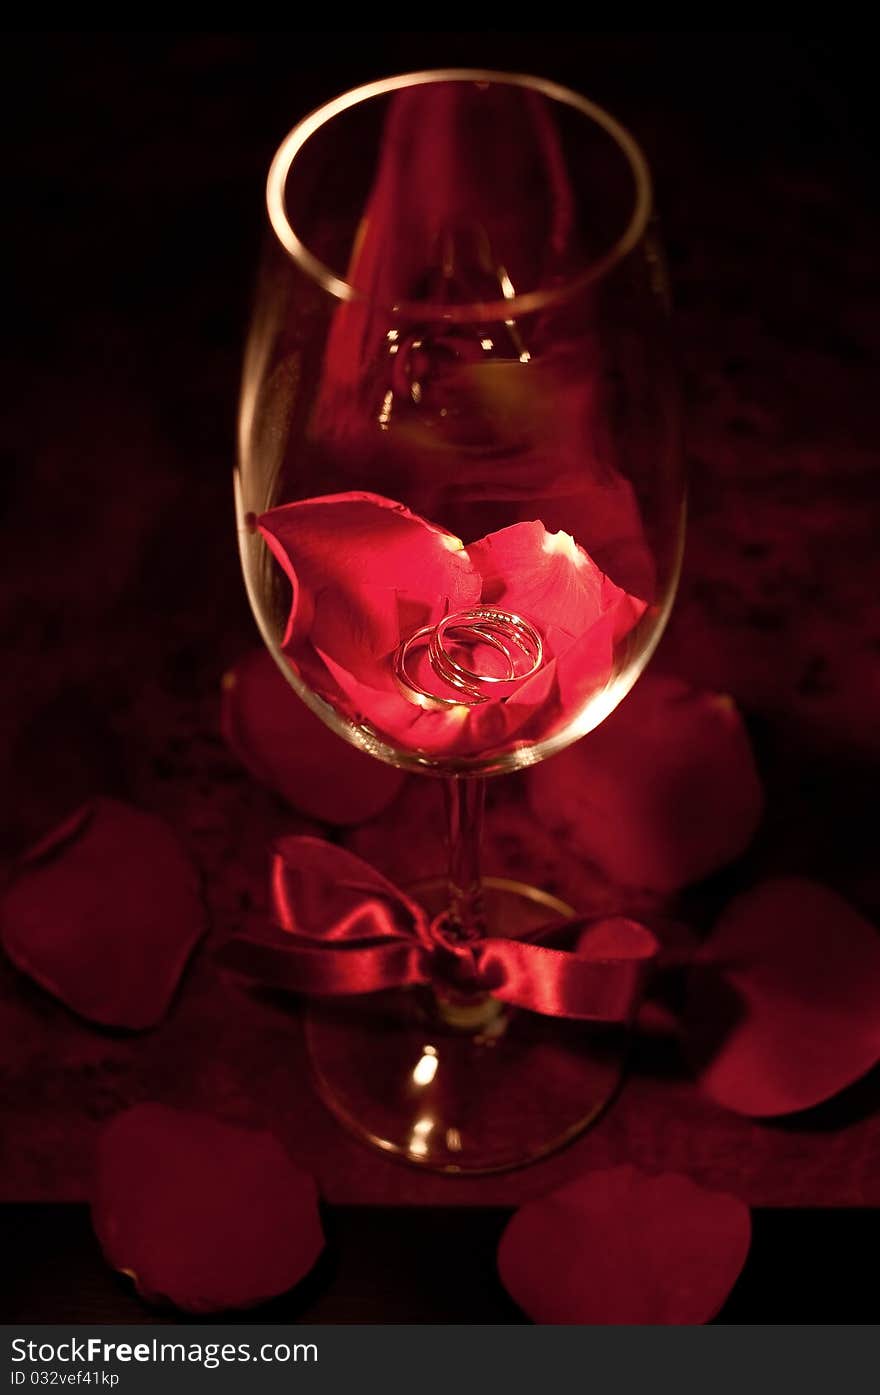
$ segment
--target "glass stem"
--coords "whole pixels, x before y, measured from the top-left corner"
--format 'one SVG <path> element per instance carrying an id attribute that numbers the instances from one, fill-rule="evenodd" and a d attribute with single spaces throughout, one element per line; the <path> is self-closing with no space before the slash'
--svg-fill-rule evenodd
<path id="1" fill-rule="evenodd" d="M 444 783 L 447 819 L 449 903 L 448 930 L 459 939 L 467 941 L 478 938 L 486 932 L 480 866 L 480 850 L 484 811 L 486 782 L 480 778 L 451 777 Z M 442 1021 L 458 1030 L 478 1034 L 500 1015 L 503 1005 L 487 993 L 443 986 L 437 982 L 434 991 L 436 1009 Z"/>
<path id="2" fill-rule="evenodd" d="M 480 861 L 480 856 L 486 788 L 486 780 L 481 778 L 450 777 L 445 782 L 448 851 L 449 911 L 450 928 L 463 940 L 478 938 L 485 930 Z"/>

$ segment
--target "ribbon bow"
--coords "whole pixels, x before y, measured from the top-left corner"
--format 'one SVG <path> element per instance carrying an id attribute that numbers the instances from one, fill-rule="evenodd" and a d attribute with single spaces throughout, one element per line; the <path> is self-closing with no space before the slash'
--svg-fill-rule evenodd
<path id="1" fill-rule="evenodd" d="M 358 994 L 438 982 L 457 990 L 490 993 L 499 1000 L 543 1014 L 611 1023 L 630 1021 L 641 997 L 647 973 L 660 947 L 651 931 L 624 918 L 554 923 L 528 941 L 486 936 L 466 940 L 456 936 L 442 915 L 431 919 L 421 906 L 370 866 L 346 850 L 315 838 L 290 836 L 279 841 L 273 850 L 271 882 L 275 924 L 228 941 L 218 954 L 221 965 L 255 982 L 287 990 L 318 994 Z M 553 948 L 535 941 L 557 933 L 582 934 L 575 951 Z"/>

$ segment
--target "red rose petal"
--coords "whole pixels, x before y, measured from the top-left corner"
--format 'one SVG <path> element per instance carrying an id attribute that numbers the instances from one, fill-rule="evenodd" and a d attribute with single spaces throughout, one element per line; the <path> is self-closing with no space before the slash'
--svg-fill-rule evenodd
<path id="1" fill-rule="evenodd" d="M 254 650 L 243 658 L 223 679 L 221 719 L 224 736 L 232 750 L 257 779 L 278 791 L 293 806 L 320 822 L 347 826 L 370 819 L 397 797 L 405 778 L 400 771 L 360 751 L 333 732 L 298 697 L 266 650 Z"/>
<path id="2" fill-rule="evenodd" d="M 514 736 L 523 736 L 525 723 L 551 699 L 555 683 L 555 662 L 551 660 L 546 667 L 529 679 L 506 701 L 491 701 L 472 707 L 457 706 L 444 710 L 426 710 L 407 700 L 398 690 L 382 689 L 360 682 L 326 655 L 321 655 L 325 665 L 349 700 L 346 709 L 354 720 L 368 722 L 392 744 L 431 756 L 481 754 L 502 746 Z"/>
<path id="3" fill-rule="evenodd" d="M 353 721 L 370 723 L 390 744 L 431 755 L 468 755 L 502 748 L 514 738 L 535 739 L 548 735 L 561 691 L 566 713 L 607 682 L 613 664 L 613 644 L 637 623 L 646 606 L 607 578 L 567 533 L 549 534 L 539 521 L 519 523 L 491 534 L 464 550 L 459 540 L 391 500 L 368 494 L 345 494 L 280 506 L 261 517 L 259 527 L 294 588 L 283 648 L 307 684 L 333 702 Z M 522 684 L 503 684 L 486 703 L 438 709 L 411 700 L 401 689 L 390 661 L 404 635 L 477 601 L 504 606 L 536 622 L 545 641 L 544 664 Z M 427 692 L 442 698 L 461 696 L 431 673 Z M 546 718 L 540 731 L 529 723 L 539 709 Z"/>
<path id="4" fill-rule="evenodd" d="M 445 601 L 453 611 L 477 600 L 480 586 L 458 539 L 413 514 L 400 503 L 367 493 L 350 493 L 283 505 L 262 515 L 258 522 L 261 533 L 293 585 L 293 602 L 283 646 L 295 656 L 295 645 L 307 638 L 357 675 L 365 657 L 373 658 L 392 651 L 398 643 L 394 590 L 406 590 L 425 604 L 425 619 L 443 614 Z"/>
<path id="5" fill-rule="evenodd" d="M 578 937 L 575 947 L 577 953 L 593 961 L 614 960 L 626 958 L 640 959 L 653 957 L 658 947 L 656 937 L 643 925 L 626 917 L 609 916 L 590 924 Z"/>
<path id="6" fill-rule="evenodd" d="M 482 600 L 491 604 L 499 604 L 534 621 L 544 634 L 552 625 L 576 639 L 588 631 L 600 617 L 630 598 L 603 574 L 584 550 L 566 532 L 549 533 L 540 521 L 518 523 L 494 533 L 467 548 L 468 556 L 483 577 Z"/>
<path id="7" fill-rule="evenodd" d="M 732 901 L 697 956 L 688 1000 L 686 1049 L 695 1063 L 701 1088 L 725 1108 L 756 1117 L 780 1115 L 812 1107 L 851 1084 L 880 1060 L 880 934 L 833 891 L 804 879 L 785 878 L 764 882 Z"/>
<path id="8" fill-rule="evenodd" d="M 526 522 L 506 528 L 483 539 L 468 548 L 468 554 L 483 576 L 482 602 L 498 604 L 535 622 L 555 655 L 562 710 L 567 716 L 606 683 L 613 669 L 613 644 L 636 625 L 646 609 L 645 602 L 623 591 L 604 575 L 574 539 L 564 532 L 548 533 L 541 522 Z M 522 689 L 517 700 L 526 699 Z"/>
<path id="9" fill-rule="evenodd" d="M 188 1312 L 201 1313 L 253 1306 L 293 1287 L 312 1269 L 324 1246 L 315 1181 L 294 1165 L 277 1139 L 268 1132 L 251 1130 L 150 1102 L 126 1111 L 112 1120 L 100 1138 L 92 1212 L 93 1225 L 106 1259 L 113 1268 L 131 1275 L 141 1295 L 150 1302 L 169 1302 Z"/>
<path id="10" fill-rule="evenodd" d="M 600 866 L 612 880 L 667 892 L 706 876 L 741 854 L 751 839 L 762 815 L 763 795 L 746 733 L 734 703 L 725 696 L 696 690 L 673 678 L 651 676 L 643 678 L 617 710 L 582 742 L 527 773 L 529 802 L 540 819 L 564 835 L 574 848 Z"/>
<path id="11" fill-rule="evenodd" d="M 671 1172 L 652 1177 L 628 1165 L 589 1173 L 546 1197 L 522 1206 L 507 1225 L 499 1246 L 498 1263 L 501 1280 L 517 1304 L 537 1323 L 583 1325 L 696 1325 L 706 1323 L 720 1310 L 744 1265 L 750 1242 L 750 1216 L 748 1206 L 731 1196 L 706 1190 L 686 1177 Z"/>
<path id="12" fill-rule="evenodd" d="M 167 1010 L 192 949 L 205 931 L 205 916 L 196 873 L 172 830 L 156 817 L 103 797 L 76 814 L 25 858 L 19 875 L 0 901 L 0 941 L 14 964 L 82 1016 L 104 1025 L 137 1030 L 155 1025 Z"/>
<path id="13" fill-rule="evenodd" d="M 563 712 L 570 716 L 578 711 L 591 696 L 604 688 L 613 668 L 614 643 L 618 625 L 623 622 L 623 616 L 628 613 L 633 616 L 630 627 L 640 618 L 640 612 L 633 612 L 627 604 L 622 610 L 610 610 L 596 621 L 584 635 L 559 647 L 557 671 L 560 700 Z M 635 604 L 633 598 L 626 597 L 625 602 Z"/>

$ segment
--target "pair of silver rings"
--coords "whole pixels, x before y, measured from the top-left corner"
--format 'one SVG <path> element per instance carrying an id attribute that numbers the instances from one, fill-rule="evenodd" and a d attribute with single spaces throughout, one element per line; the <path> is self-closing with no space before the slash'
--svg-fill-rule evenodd
<path id="1" fill-rule="evenodd" d="M 520 615 L 495 607 L 480 606 L 451 613 L 435 625 L 426 625 L 415 631 L 397 650 L 394 661 L 395 676 L 405 696 L 425 708 L 446 708 L 479 705 L 498 695 L 498 685 L 520 684 L 540 669 L 544 660 L 544 646 L 540 634 L 530 622 Z M 486 645 L 505 660 L 506 672 L 487 673 L 464 663 L 450 651 L 473 645 Z M 415 678 L 411 670 L 412 661 L 418 649 L 426 650 L 432 670 L 443 682 L 456 690 L 456 697 L 434 694 Z"/>

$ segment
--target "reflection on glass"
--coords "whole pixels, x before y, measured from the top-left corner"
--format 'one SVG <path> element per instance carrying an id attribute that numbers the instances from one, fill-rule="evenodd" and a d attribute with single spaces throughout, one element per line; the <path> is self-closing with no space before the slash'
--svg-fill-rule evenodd
<path id="1" fill-rule="evenodd" d="M 433 1080 L 437 1072 L 439 1062 L 436 1048 L 431 1045 L 426 1045 L 421 1056 L 412 1073 L 413 1082 L 419 1086 L 429 1085 Z"/>
<path id="2" fill-rule="evenodd" d="M 410 1140 L 409 1151 L 416 1158 L 425 1156 L 428 1151 L 428 1137 L 434 1127 L 435 1121 L 429 1117 L 423 1117 L 416 1120 L 412 1130 L 412 1135 Z"/>

